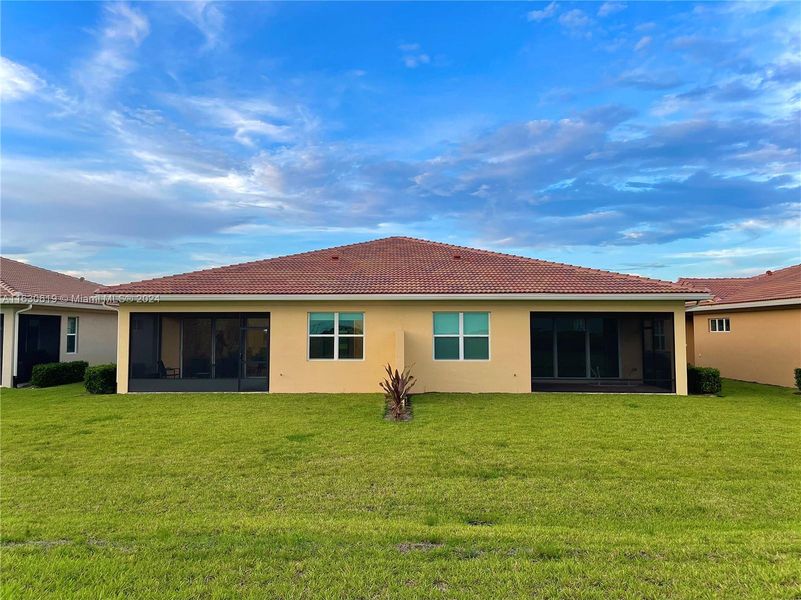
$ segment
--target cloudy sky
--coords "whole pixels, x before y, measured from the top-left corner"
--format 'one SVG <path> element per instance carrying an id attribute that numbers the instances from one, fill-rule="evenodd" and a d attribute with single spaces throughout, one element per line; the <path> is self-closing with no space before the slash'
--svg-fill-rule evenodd
<path id="1" fill-rule="evenodd" d="M 801 262 L 800 114 L 801 86 L 801 3 L 420 3 L 324 4 L 86 3 L 4 3 L 2 37 L 2 254 L 17 259 L 111 283 L 394 235 L 406 235 L 657 277 L 746 275 Z"/>

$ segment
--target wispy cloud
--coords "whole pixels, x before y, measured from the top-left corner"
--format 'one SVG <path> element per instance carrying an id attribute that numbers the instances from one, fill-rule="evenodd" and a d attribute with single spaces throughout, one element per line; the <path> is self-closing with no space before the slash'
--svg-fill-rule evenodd
<path id="1" fill-rule="evenodd" d="M 538 10 L 532 10 L 527 13 L 527 20 L 534 22 L 539 22 L 550 18 L 556 15 L 559 5 L 555 2 L 550 2 L 544 9 Z"/>
<path id="2" fill-rule="evenodd" d="M 408 68 L 415 68 L 419 66 L 431 63 L 431 57 L 426 53 L 422 51 L 420 45 L 416 43 L 404 43 L 399 46 L 399 49 L 402 53 L 402 63 Z"/>
<path id="3" fill-rule="evenodd" d="M 622 2 L 617 2 L 609 1 L 603 3 L 599 8 L 597 12 L 597 16 L 601 18 L 607 17 L 619 12 L 623 11 L 628 6 Z"/>
<path id="4" fill-rule="evenodd" d="M 639 52 L 644 50 L 651 45 L 653 40 L 652 36 L 642 36 L 639 40 L 635 45 L 634 49 Z"/>
<path id="5" fill-rule="evenodd" d="M 149 20 L 141 11 L 125 3 L 110 3 L 104 5 L 104 21 L 98 34 L 98 48 L 91 58 L 83 63 L 76 73 L 77 78 L 82 84 L 87 96 L 104 96 L 109 94 L 118 81 L 138 67 L 132 56 L 133 52 L 149 34 L 150 28 Z"/>
<path id="6" fill-rule="evenodd" d="M 221 44 L 224 40 L 223 36 L 225 24 L 225 17 L 220 5 L 215 2 L 203 0 L 198 0 L 194 1 L 189 1 L 179 2 L 174 5 L 180 14 L 195 26 L 205 39 L 204 49 L 209 49 L 214 48 Z"/>
<path id="7" fill-rule="evenodd" d="M 45 86 L 45 82 L 30 69 L 5 57 L 0 57 L 0 97 L 4 101 L 14 101 L 22 99 L 36 92 Z"/>

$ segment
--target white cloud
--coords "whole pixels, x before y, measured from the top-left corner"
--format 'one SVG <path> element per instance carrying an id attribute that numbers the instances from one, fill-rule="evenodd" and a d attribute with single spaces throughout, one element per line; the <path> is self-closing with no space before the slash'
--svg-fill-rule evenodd
<path id="1" fill-rule="evenodd" d="M 603 18 L 612 15 L 625 9 L 627 5 L 623 2 L 619 2 L 609 1 L 602 4 L 597 13 L 597 17 Z"/>
<path id="2" fill-rule="evenodd" d="M 643 36 L 637 43 L 634 47 L 635 51 L 641 51 L 647 48 L 651 44 L 653 40 L 651 36 Z"/>
<path id="3" fill-rule="evenodd" d="M 402 59 L 403 64 L 408 68 L 415 68 L 421 65 L 428 64 L 432 61 L 430 57 L 427 53 L 421 51 L 421 46 L 417 43 L 405 43 L 399 45 L 399 48 L 403 54 Z"/>
<path id="4" fill-rule="evenodd" d="M 44 81 L 40 78 L 29 68 L 4 57 L 0 57 L 0 97 L 4 101 L 13 101 L 18 100 L 35 93 L 46 85 Z"/>
<path id="5" fill-rule="evenodd" d="M 534 10 L 527 13 L 527 17 L 529 21 L 539 22 L 552 17 L 555 15 L 558 9 L 558 5 L 556 2 L 552 2 L 543 9 L 541 10 Z"/>
<path id="6" fill-rule="evenodd" d="M 562 14 L 559 18 L 559 22 L 561 25 L 570 29 L 580 29 L 585 27 L 591 23 L 591 20 L 584 11 L 578 9 L 574 9 Z"/>
<path id="7" fill-rule="evenodd" d="M 205 43 L 204 48 L 209 49 L 218 46 L 222 41 L 222 36 L 225 24 L 225 17 L 218 4 L 202 0 L 190 2 L 178 2 L 175 5 L 179 13 L 196 27 L 205 38 Z"/>
<path id="8" fill-rule="evenodd" d="M 139 46 L 149 33 L 150 28 L 148 19 L 139 11 L 124 3 L 111 3 L 104 6 L 104 24 L 99 36 L 99 46 L 94 55 L 82 65 L 76 75 L 89 96 L 103 96 L 110 93 L 112 88 L 119 80 L 137 67 L 130 54 Z"/>

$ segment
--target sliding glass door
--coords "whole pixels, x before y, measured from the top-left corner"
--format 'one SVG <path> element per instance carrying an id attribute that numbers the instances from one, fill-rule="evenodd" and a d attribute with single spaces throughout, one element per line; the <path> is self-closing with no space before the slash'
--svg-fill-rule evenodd
<path id="1" fill-rule="evenodd" d="M 532 315 L 531 330 L 532 378 L 565 378 L 569 379 L 614 378 L 620 377 L 619 366 L 618 319 L 614 317 L 600 316 L 587 316 L 578 314 L 553 316 Z"/>

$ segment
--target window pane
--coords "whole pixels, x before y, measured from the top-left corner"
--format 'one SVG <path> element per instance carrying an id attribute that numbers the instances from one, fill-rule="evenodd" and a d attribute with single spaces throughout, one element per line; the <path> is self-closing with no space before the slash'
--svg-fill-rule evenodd
<path id="1" fill-rule="evenodd" d="M 728 319 L 724 319 L 724 327 L 725 331 L 730 331 L 730 320 Z"/>
<path id="2" fill-rule="evenodd" d="M 215 365 L 214 374 L 215 378 L 235 378 L 239 376 L 240 330 L 240 325 L 239 318 L 219 318 L 215 320 Z"/>
<path id="3" fill-rule="evenodd" d="M 356 337 L 339 337 L 339 359 L 363 359 L 363 337 L 360 336 Z"/>
<path id="4" fill-rule="evenodd" d="M 72 353 L 76 352 L 76 335 L 68 335 L 66 341 L 66 353 Z"/>
<path id="5" fill-rule="evenodd" d="M 311 335 L 318 334 L 325 334 L 334 335 L 334 312 L 329 312 L 327 313 L 310 313 L 310 319 L 309 332 Z"/>
<path id="6" fill-rule="evenodd" d="M 553 343 L 553 318 L 548 318 L 539 317 L 531 319 L 531 343 L 532 365 L 532 377 L 554 377 L 554 365 L 553 358 L 554 354 Z"/>
<path id="7" fill-rule="evenodd" d="M 459 360 L 459 337 L 434 337 L 435 359 L 442 360 Z"/>
<path id="8" fill-rule="evenodd" d="M 73 334 L 77 333 L 77 318 L 75 317 L 68 317 L 67 326 L 67 333 L 69 334 Z"/>
<path id="9" fill-rule="evenodd" d="M 489 357 L 489 337 L 464 337 L 464 360 L 487 360 Z"/>
<path id="10" fill-rule="evenodd" d="M 463 316 L 463 326 L 465 335 L 489 335 L 488 313 L 484 312 L 465 312 Z"/>
<path id="11" fill-rule="evenodd" d="M 267 332 L 260 328 L 246 328 L 245 345 L 245 350 L 246 360 L 251 361 L 267 361 Z"/>
<path id="12" fill-rule="evenodd" d="M 586 320 L 590 338 L 590 364 L 592 377 L 619 377 L 618 343 L 618 329 L 617 318 L 606 318 L 594 317 Z M 657 340 L 655 336 L 655 345 Z"/>
<path id="13" fill-rule="evenodd" d="M 246 362 L 246 370 L 245 377 L 267 377 L 267 364 L 262 362 L 256 363 L 250 362 Z"/>
<path id="14" fill-rule="evenodd" d="M 717 321 L 713 319 L 711 320 L 710 321 L 710 331 L 715 332 L 717 331 Z"/>
<path id="15" fill-rule="evenodd" d="M 158 314 L 132 314 L 130 324 L 131 328 L 130 337 L 130 378 L 155 378 L 159 377 L 158 362 Z"/>
<path id="16" fill-rule="evenodd" d="M 269 326 L 269 317 L 265 316 L 248 316 L 246 319 L 246 327 L 260 327 L 265 328 Z"/>
<path id="17" fill-rule="evenodd" d="M 364 333 L 363 313 L 340 313 L 339 318 L 339 334 L 356 334 L 360 335 Z"/>
<path id="18" fill-rule="evenodd" d="M 182 376 L 186 378 L 211 378 L 212 327 L 211 318 L 185 318 L 183 322 L 183 353 Z"/>
<path id="19" fill-rule="evenodd" d="M 583 318 L 561 317 L 556 319 L 557 337 L 557 345 L 558 377 L 586 377 L 586 351 L 585 324 Z"/>
<path id="20" fill-rule="evenodd" d="M 436 312 L 434 315 L 434 335 L 458 335 L 459 331 L 459 313 L 453 312 Z"/>
<path id="21" fill-rule="evenodd" d="M 334 337 L 309 337 L 309 358 L 314 359 L 334 359 Z"/>

